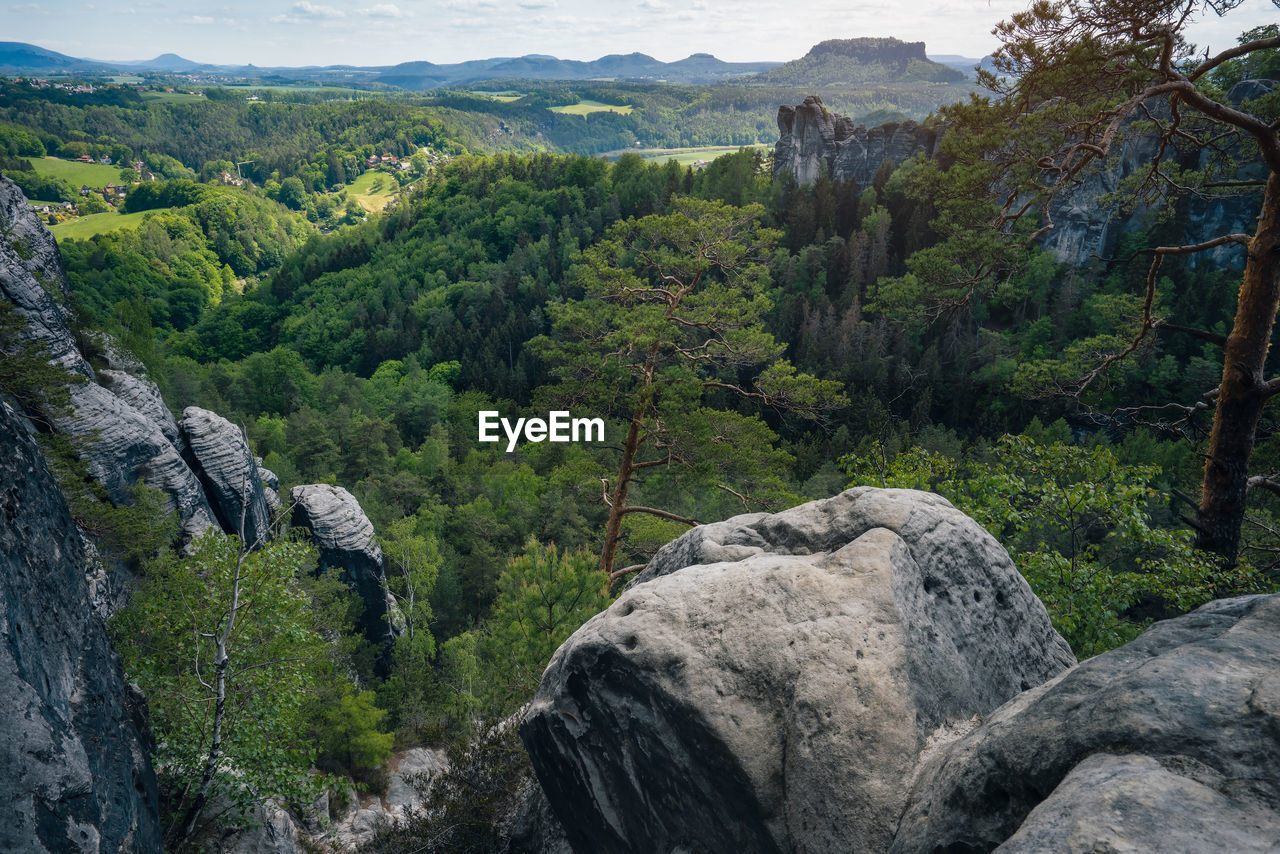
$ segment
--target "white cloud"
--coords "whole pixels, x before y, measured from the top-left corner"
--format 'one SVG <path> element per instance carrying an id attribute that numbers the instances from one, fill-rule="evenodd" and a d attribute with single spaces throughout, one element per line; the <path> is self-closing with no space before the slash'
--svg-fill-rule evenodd
<path id="1" fill-rule="evenodd" d="M 394 4 L 388 3 L 379 3 L 367 8 L 360 10 L 361 14 L 374 18 L 404 18 L 409 17 L 409 13 L 402 10 Z"/>
<path id="2" fill-rule="evenodd" d="M 643 0 L 639 4 L 639 8 L 649 11 L 664 11 L 671 8 L 670 4 L 661 0 Z"/>
<path id="3" fill-rule="evenodd" d="M 189 23 L 196 25 L 209 25 L 214 23 L 214 18 L 206 16 L 194 15 L 186 21 Z"/>
<path id="4" fill-rule="evenodd" d="M 557 0 L 518 0 L 517 5 L 521 8 L 528 10 L 553 9 L 557 7 Z"/>
<path id="5" fill-rule="evenodd" d="M 340 18 L 345 16 L 344 12 L 333 7 L 311 3 L 309 0 L 299 0 L 291 9 L 292 14 L 315 18 Z"/>

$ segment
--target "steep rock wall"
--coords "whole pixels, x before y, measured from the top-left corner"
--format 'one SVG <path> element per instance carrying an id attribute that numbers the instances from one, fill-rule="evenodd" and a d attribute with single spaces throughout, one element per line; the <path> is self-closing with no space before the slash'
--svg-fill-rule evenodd
<path id="1" fill-rule="evenodd" d="M 84 574 L 86 557 L 78 532 L 23 418 L 0 401 L 0 782 L 0 849 L 9 852 L 157 852 L 161 850 L 156 784 L 146 751 L 146 726 L 141 717 L 142 700 L 128 690 L 101 620 L 91 608 Z"/>

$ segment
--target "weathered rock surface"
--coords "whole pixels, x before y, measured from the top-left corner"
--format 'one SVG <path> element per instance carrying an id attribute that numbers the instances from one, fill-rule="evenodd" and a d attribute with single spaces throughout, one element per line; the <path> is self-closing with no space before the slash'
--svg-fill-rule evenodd
<path id="1" fill-rule="evenodd" d="M 781 105 L 777 119 L 780 135 L 774 154 L 774 177 L 790 172 L 801 185 L 811 183 L 824 173 L 833 179 L 856 180 L 860 187 L 869 187 L 876 171 L 886 158 L 897 166 L 919 153 L 931 158 L 939 155 L 941 132 L 911 122 L 891 123 L 875 128 L 856 127 L 850 119 L 827 111 L 817 96 L 809 96 L 800 106 Z M 1154 136 L 1138 136 L 1122 141 L 1117 155 L 1103 168 L 1095 168 L 1079 176 L 1080 185 L 1056 201 L 1051 209 L 1055 227 L 1041 238 L 1039 245 L 1055 254 L 1059 261 L 1079 268 L 1112 256 L 1120 236 L 1146 226 L 1151 212 L 1147 207 L 1124 213 L 1114 205 L 1098 203 L 1098 199 L 1119 189 L 1124 179 L 1147 167 L 1160 145 Z M 1213 235 L 1241 232 L 1251 234 L 1256 228 L 1261 192 L 1243 192 L 1216 197 L 1192 198 L 1187 207 L 1186 243 L 1197 243 Z M 1192 257 L 1190 263 L 1243 267 L 1244 255 L 1238 245 L 1226 245 Z M 1275 81 L 1249 80 L 1234 86 L 1227 99 L 1237 106 L 1244 100 L 1266 94 Z M 1262 163 L 1241 165 L 1240 178 L 1266 174 Z"/>
<path id="2" fill-rule="evenodd" d="M 129 488 L 141 481 L 164 492 L 169 500 L 169 506 L 179 513 L 182 537 L 187 541 L 215 526 L 214 517 L 198 479 L 156 423 L 106 389 L 91 382 L 72 388 L 72 411 L 69 415 L 57 414 L 52 419 L 58 431 L 78 440 L 77 453 L 86 463 L 90 473 L 105 489 L 113 502 L 120 504 L 130 502 Z"/>
<path id="3" fill-rule="evenodd" d="M 294 523 L 311 531 L 319 548 L 321 568 L 338 568 L 344 581 L 359 594 L 365 605 L 361 620 L 362 631 L 373 642 L 388 648 L 394 639 L 394 624 L 387 617 L 395 608 L 386 587 L 382 550 L 374 540 L 375 530 L 356 499 L 344 488 L 327 484 L 298 485 L 291 490 L 291 501 L 295 503 Z"/>
<path id="4" fill-rule="evenodd" d="M 887 124 L 872 128 L 856 125 L 849 118 L 828 112 L 818 96 L 808 96 L 800 106 L 780 106 L 777 118 L 780 137 L 775 149 L 775 176 L 789 170 L 800 184 L 812 183 L 822 174 L 847 180 L 855 179 L 861 187 L 870 186 L 875 173 L 886 158 L 898 166 L 919 152 L 930 158 L 934 155 L 938 138 L 936 131 L 911 121 Z"/>
<path id="5" fill-rule="evenodd" d="M 21 416 L 0 402 L 0 780 L 0 849 L 9 852 L 128 852 L 161 850 L 156 783 L 147 756 L 141 699 L 129 692 L 101 620 L 93 613 L 84 576 L 85 551 L 63 500 Z"/>
<path id="6" fill-rule="evenodd" d="M 577 631 L 555 655 L 520 729 L 538 778 L 576 851 L 586 852 L 742 850 L 765 852 L 882 851 L 890 846 L 920 752 L 962 724 L 1062 671 L 1075 660 L 1003 549 L 981 528 L 938 496 L 911 491 L 861 488 L 777 514 L 751 514 L 694 529 L 664 548 L 616 602 Z"/>
<path id="7" fill-rule="evenodd" d="M 179 431 L 177 421 L 167 407 L 156 384 L 150 380 L 122 370 L 103 368 L 97 371 L 98 381 L 106 388 L 123 401 L 131 406 L 154 423 L 169 442 L 177 447 L 179 443 Z"/>
<path id="8" fill-rule="evenodd" d="M 193 406 L 184 409 L 180 427 L 184 443 L 184 456 L 193 471 L 197 473 L 218 521 L 224 531 L 241 537 L 243 541 L 250 544 L 266 542 L 271 521 L 256 463 L 241 429 L 216 413 Z"/>
<path id="9" fill-rule="evenodd" d="M 1280 595 L 1218 600 L 1182 617 L 1158 623 L 1135 641 L 1085 662 L 1043 686 L 1020 695 L 955 744 L 922 773 L 893 845 L 893 852 L 978 851 L 1024 852 L 1041 851 L 1192 851 L 1275 852 L 1280 841 Z"/>
<path id="10" fill-rule="evenodd" d="M 279 480 L 277 475 L 270 470 L 265 468 L 258 461 L 257 468 L 260 480 L 265 488 L 268 488 L 278 493 L 279 489 Z"/>
<path id="11" fill-rule="evenodd" d="M 567 838 L 564 828 L 552 810 L 544 792 L 535 780 L 530 778 L 516 796 L 516 806 L 504 830 L 516 850 L 536 854 L 572 854 L 573 850 Z"/>
<path id="12" fill-rule="evenodd" d="M 207 840 L 206 845 L 211 854 L 303 854 L 307 849 L 303 847 L 302 836 L 297 820 L 285 807 L 278 803 L 269 801 L 255 805 L 249 816 L 249 825 L 244 828 L 225 831 L 220 838 Z"/>
<path id="13" fill-rule="evenodd" d="M 117 372 L 126 367 L 124 357 L 107 346 L 104 350 L 116 372 L 104 371 L 104 383 L 114 387 L 111 391 L 91 381 L 72 388 L 72 412 L 46 414 L 58 431 L 80 440 L 77 452 L 116 504 L 130 501 L 129 488 L 140 480 L 167 493 L 171 508 L 179 512 L 183 537 L 188 541 L 214 525 L 213 516 L 197 479 L 184 462 L 166 432 L 174 423 L 153 384 Z M 70 370 L 94 381 L 98 376 L 78 348 L 68 325 L 66 280 L 55 243 L 14 184 L 0 176 L 0 297 L 13 303 L 24 320 L 23 336 L 46 346 L 52 358 Z"/>
<path id="14" fill-rule="evenodd" d="M 279 495 L 279 480 L 276 474 L 270 470 L 263 467 L 259 461 L 257 469 L 262 486 L 268 512 L 273 519 L 281 510 L 283 505 Z"/>
<path id="15" fill-rule="evenodd" d="M 0 295 L 12 302 L 26 322 L 28 336 L 46 345 L 52 359 L 85 376 L 92 376 L 92 370 L 76 348 L 68 327 L 66 306 L 70 297 L 65 274 L 53 235 L 40 222 L 21 191 L 11 180 L 0 175 Z"/>
<path id="16" fill-rule="evenodd" d="M 448 770 L 448 759 L 443 750 L 424 747 L 414 747 L 393 755 L 388 763 L 391 778 L 383 801 L 388 813 L 396 817 L 402 817 L 410 810 L 423 805 L 415 782 L 428 780 Z"/>

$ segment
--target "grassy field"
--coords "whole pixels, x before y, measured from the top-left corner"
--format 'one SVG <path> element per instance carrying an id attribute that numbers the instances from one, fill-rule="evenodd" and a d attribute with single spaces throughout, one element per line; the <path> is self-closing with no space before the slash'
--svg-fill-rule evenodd
<path id="1" fill-rule="evenodd" d="M 372 170 L 364 173 L 347 186 L 348 196 L 353 199 L 367 211 L 372 212 L 381 211 L 390 199 L 397 195 L 399 191 L 396 181 L 388 173 Z"/>
<path id="2" fill-rule="evenodd" d="M 469 91 L 468 94 L 506 103 L 515 101 L 524 96 L 522 93 L 511 91 L 492 92 L 480 91 Z"/>
<path id="3" fill-rule="evenodd" d="M 94 235 L 126 228 L 137 227 L 148 211 L 125 214 L 112 211 L 93 214 L 50 227 L 51 231 L 57 240 L 74 239 L 86 239 Z"/>
<path id="4" fill-rule="evenodd" d="M 52 176 L 65 179 L 76 188 L 85 185 L 99 189 L 109 183 L 121 182 L 120 167 L 97 164 L 90 164 L 50 157 L 30 158 L 35 171 L 42 176 Z"/>
<path id="5" fill-rule="evenodd" d="M 629 114 L 633 111 L 633 107 L 629 105 L 613 105 L 587 99 L 582 99 L 577 104 L 547 108 L 554 112 L 577 115 L 587 115 L 592 113 L 605 111 L 619 113 L 624 115 Z"/>
<path id="6" fill-rule="evenodd" d="M 155 101 L 166 103 L 192 103 L 205 101 L 207 99 L 201 94 L 191 94 L 183 92 L 175 92 L 171 93 L 159 92 L 145 92 L 142 97 L 146 100 Z"/>
<path id="7" fill-rule="evenodd" d="M 705 161 L 709 162 L 723 155 L 735 153 L 741 148 L 757 148 L 766 153 L 771 146 L 764 144 L 759 144 L 752 146 L 722 146 L 660 149 L 630 149 L 648 161 L 664 162 L 672 158 L 682 165 L 691 165 L 698 161 Z M 623 152 L 611 152 L 607 157 L 612 159 Z"/>

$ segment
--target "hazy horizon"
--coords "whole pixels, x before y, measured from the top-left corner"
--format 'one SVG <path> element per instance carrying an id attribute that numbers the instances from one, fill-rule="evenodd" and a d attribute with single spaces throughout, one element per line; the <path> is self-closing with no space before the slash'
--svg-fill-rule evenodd
<path id="1" fill-rule="evenodd" d="M 233 0 L 218 5 L 162 4 L 154 0 L 101 0 L 88 4 L 45 0 L 0 5 L 0 29 L 8 40 L 26 42 L 77 57 L 119 62 L 148 60 L 169 52 L 199 63 L 266 66 L 385 65 L 422 60 L 441 63 L 542 53 L 563 59 L 590 60 L 609 54 L 644 53 L 669 62 L 697 53 L 710 53 L 725 61 L 786 61 L 803 55 L 813 45 L 826 39 L 883 36 L 925 42 L 928 53 L 982 57 L 999 44 L 989 31 L 997 23 L 1027 6 L 1029 0 L 937 0 L 910 16 L 881 3 L 837 3 L 832 0 L 796 0 L 783 6 L 767 0 L 646 0 L 623 2 L 576 0 L 364 0 L 348 7 L 331 0 Z M 1222 18 L 1209 13 L 1190 28 L 1191 41 L 1217 52 L 1231 46 L 1242 31 L 1276 20 L 1276 7 L 1268 0 L 1249 0 Z"/>

